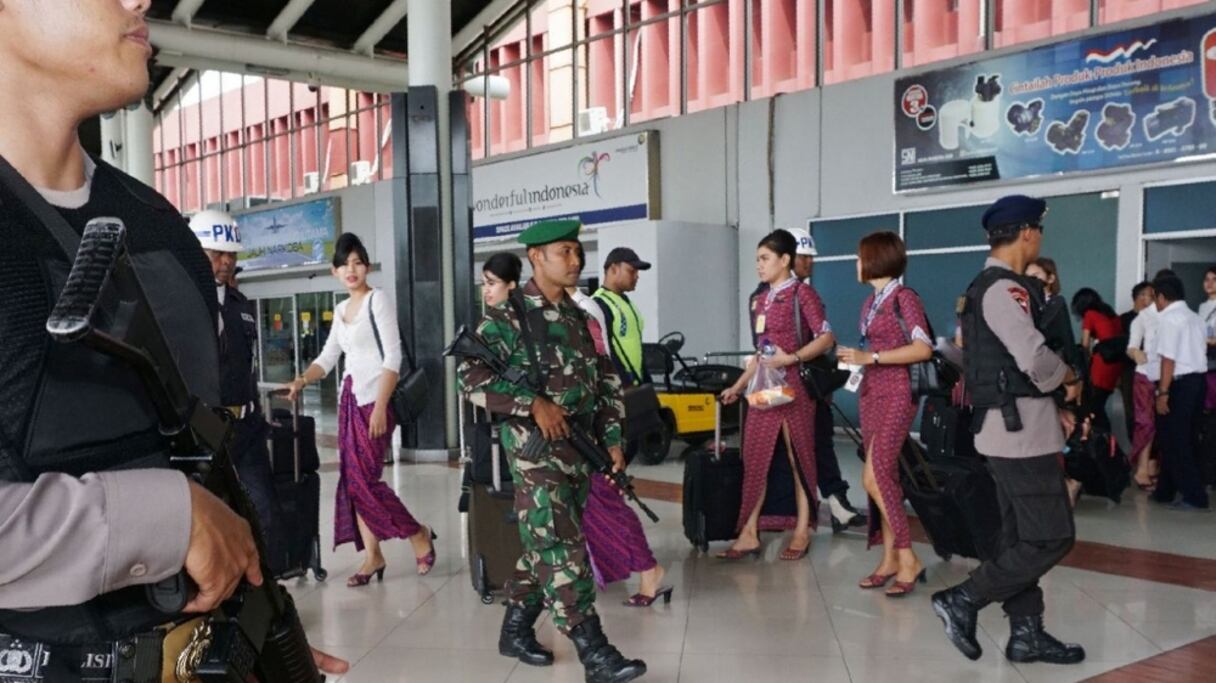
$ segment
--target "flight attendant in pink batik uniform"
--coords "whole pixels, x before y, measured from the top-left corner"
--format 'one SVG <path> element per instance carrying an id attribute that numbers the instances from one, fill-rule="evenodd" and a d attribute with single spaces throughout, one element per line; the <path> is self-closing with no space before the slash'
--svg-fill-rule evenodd
<path id="1" fill-rule="evenodd" d="M 754 337 L 758 347 L 772 345 L 774 353 L 755 358 L 735 385 L 723 392 L 721 401 L 729 406 L 743 394 L 759 364 L 783 370 L 788 385 L 794 392 L 793 402 L 769 408 L 749 410 L 744 428 L 742 453 L 744 464 L 743 498 L 738 523 L 739 534 L 732 547 L 718 557 L 731 560 L 760 555 L 759 531 L 793 529 L 788 547 L 779 555 L 782 560 L 799 560 L 807 554 L 810 543 L 810 530 L 816 526 L 813 513 L 815 509 L 816 473 L 814 446 L 814 403 L 799 378 L 799 365 L 831 349 L 835 342 L 820 298 L 812 287 L 798 281 L 791 272 L 797 244 L 791 234 L 779 229 L 760 240 L 756 257 L 757 274 L 765 285 L 751 300 L 751 317 Z M 762 514 L 767 496 L 770 470 L 778 458 L 787 459 L 793 475 L 796 514 Z M 795 321 L 795 299 L 800 320 Z"/>
<path id="2" fill-rule="evenodd" d="M 863 484 L 871 499 L 871 523 L 870 546 L 882 542 L 885 551 L 878 568 L 858 584 L 863 589 L 881 589 L 894 577 L 895 585 L 886 591 L 887 596 L 902 597 L 911 592 L 917 581 L 924 582 L 924 566 L 912 549 L 899 474 L 899 457 L 917 411 L 917 403 L 911 393 L 909 366 L 930 359 L 933 345 L 923 305 L 918 295 L 899 281 L 905 271 L 907 260 L 905 244 L 894 232 L 875 232 L 862 239 L 858 253 L 858 279 L 875 289 L 862 305 L 860 322 L 863 348 L 838 348 L 837 357 L 842 361 L 862 368 L 863 376 L 860 387 L 860 413 L 863 441 L 867 455 L 863 471 Z"/>

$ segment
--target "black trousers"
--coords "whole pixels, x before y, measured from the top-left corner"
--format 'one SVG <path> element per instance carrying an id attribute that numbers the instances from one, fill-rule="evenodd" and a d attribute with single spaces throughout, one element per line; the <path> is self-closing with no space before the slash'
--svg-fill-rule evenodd
<path id="1" fill-rule="evenodd" d="M 1093 426 L 1098 428 L 1107 433 L 1111 432 L 1111 425 L 1106 407 L 1107 403 L 1113 391 L 1090 386 L 1088 389 L 1084 408 L 1085 412 L 1093 415 Z"/>
<path id="2" fill-rule="evenodd" d="M 996 558 L 984 562 L 972 573 L 970 581 L 974 594 L 991 602 L 1001 602 L 1006 613 L 1011 616 L 1038 616 L 1044 612 L 1043 596 L 1038 580 L 1067 555 L 1075 541 L 1075 529 L 1059 455 L 1052 454 L 1028 458 L 987 457 L 995 481 L 1002 518 L 1000 545 Z"/>
<path id="3" fill-rule="evenodd" d="M 1171 385 L 1169 395 L 1169 414 L 1157 418 L 1157 441 L 1162 462 L 1160 476 L 1153 497 L 1159 502 L 1170 503 L 1179 492 L 1185 502 L 1198 507 L 1208 507 L 1209 500 L 1197 460 L 1194 446 L 1199 417 L 1202 411 L 1206 387 L 1206 379 L 1204 373 L 1194 373 L 1176 377 Z"/>
<path id="4" fill-rule="evenodd" d="M 817 401 L 815 419 L 815 452 L 818 488 L 822 499 L 838 494 L 845 496 L 849 487 L 848 483 L 843 479 L 834 446 L 834 423 L 830 401 Z"/>
<path id="5" fill-rule="evenodd" d="M 260 529 L 266 542 L 267 563 L 276 574 L 286 569 L 287 555 L 281 509 L 277 498 L 267 444 L 267 424 L 265 418 L 259 411 L 235 423 L 231 445 L 233 462 L 239 479 L 256 510 Z"/>

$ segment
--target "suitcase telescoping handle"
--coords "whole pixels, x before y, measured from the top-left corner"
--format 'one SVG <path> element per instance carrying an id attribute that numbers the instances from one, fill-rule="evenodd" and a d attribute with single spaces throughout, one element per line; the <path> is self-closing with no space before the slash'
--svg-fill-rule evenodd
<path id="1" fill-rule="evenodd" d="M 715 397 L 714 401 L 715 407 L 715 418 L 714 439 L 711 450 L 711 456 L 716 460 L 720 459 L 722 447 L 721 436 L 721 420 L 722 404 L 721 400 Z"/>
<path id="2" fill-rule="evenodd" d="M 294 481 L 297 483 L 301 481 L 301 460 L 299 430 L 299 416 L 302 398 L 299 393 L 291 400 L 286 399 L 289 389 L 287 385 L 274 383 L 258 383 L 259 390 L 263 392 L 266 398 L 264 405 L 265 419 L 273 420 L 273 403 L 276 397 L 283 399 L 290 406 L 293 455 Z M 273 455 L 271 464 L 273 469 Z"/>

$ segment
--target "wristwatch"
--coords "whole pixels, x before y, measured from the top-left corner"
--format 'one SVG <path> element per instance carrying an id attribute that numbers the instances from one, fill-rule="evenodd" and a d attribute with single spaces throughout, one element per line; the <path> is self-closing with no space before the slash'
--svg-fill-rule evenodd
<path id="1" fill-rule="evenodd" d="M 872 353 L 872 360 L 874 365 L 880 365 L 879 354 L 880 353 L 876 351 Z"/>

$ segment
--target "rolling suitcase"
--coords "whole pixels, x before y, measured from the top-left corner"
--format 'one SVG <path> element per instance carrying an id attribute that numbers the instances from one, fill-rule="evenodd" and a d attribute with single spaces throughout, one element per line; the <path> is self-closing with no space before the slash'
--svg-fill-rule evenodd
<path id="1" fill-rule="evenodd" d="M 299 469 L 301 473 L 318 472 L 320 464 L 315 433 L 315 421 L 313 417 L 299 415 L 297 411 L 279 408 L 271 411 L 271 442 L 270 447 L 272 472 L 277 476 L 295 476 L 297 454 L 299 459 Z"/>
<path id="2" fill-rule="evenodd" d="M 952 405 L 949 397 L 933 395 L 926 398 L 923 405 L 920 427 L 920 440 L 925 449 L 927 458 L 932 461 L 949 457 L 974 458 L 978 457 L 971 428 L 972 411 Z"/>
<path id="3" fill-rule="evenodd" d="M 691 452 L 685 460 L 683 487 L 683 523 L 685 536 L 696 547 L 706 553 L 709 542 L 735 539 L 742 501 L 743 465 L 739 449 L 721 447 L 721 404 L 715 401 L 715 437 L 706 447 Z"/>
<path id="4" fill-rule="evenodd" d="M 514 486 L 509 474 L 501 470 L 505 460 L 500 454 L 500 447 L 492 430 L 471 430 L 475 433 L 482 432 L 488 436 L 489 452 L 490 483 L 480 483 L 475 473 L 478 456 L 470 451 L 476 449 L 476 444 L 466 438 L 465 410 L 462 404 L 459 414 L 462 458 L 469 483 L 468 500 L 468 553 L 472 585 L 484 604 L 493 604 L 494 593 L 502 591 L 511 577 L 523 550 L 517 514 L 514 509 Z M 474 428 L 483 424 L 476 421 L 478 411 L 474 407 Z"/>
<path id="5" fill-rule="evenodd" d="M 900 456 L 901 482 L 904 493 L 918 517 L 936 553 L 945 561 L 956 555 L 983 560 L 995 558 L 1001 531 L 1001 519 L 995 483 L 985 463 L 979 458 L 946 457 L 939 460 L 927 460 L 918 445 L 909 437 Z"/>
<path id="6" fill-rule="evenodd" d="M 1081 483 L 1083 492 L 1088 495 L 1108 498 L 1115 503 L 1119 503 L 1123 492 L 1131 482 L 1131 469 L 1127 459 L 1113 435 L 1094 428 L 1086 441 L 1080 441 L 1080 430 L 1076 430 L 1065 448 L 1064 457 L 1065 469 L 1068 477 Z"/>
<path id="7" fill-rule="evenodd" d="M 316 581 L 325 581 L 328 575 L 321 562 L 321 549 L 319 533 L 320 513 L 320 500 L 319 459 L 315 454 L 315 435 L 312 440 L 313 458 L 319 461 L 314 466 L 304 454 L 308 442 L 297 437 L 303 432 L 300 425 L 303 420 L 299 415 L 299 399 L 291 403 L 290 410 L 278 409 L 271 412 L 275 419 L 270 431 L 272 468 L 274 468 L 275 490 L 280 506 L 285 548 L 287 556 L 286 569 L 275 578 L 280 580 L 301 577 L 311 570 Z M 275 443 L 282 439 L 284 431 L 293 435 L 291 446 Z"/>

